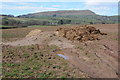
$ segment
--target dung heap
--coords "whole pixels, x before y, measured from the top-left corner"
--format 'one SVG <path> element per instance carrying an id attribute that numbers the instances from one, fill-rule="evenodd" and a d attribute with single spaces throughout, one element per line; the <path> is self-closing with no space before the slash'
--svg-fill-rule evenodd
<path id="1" fill-rule="evenodd" d="M 86 41 L 91 40 L 89 41 L 95 40 L 99 40 L 98 36 L 99 38 L 99 35 L 108 35 L 105 33 L 101 33 L 101 31 L 100 30 L 95 28 L 96 27 L 84 25 L 82 26 L 71 28 L 60 28 L 56 30 L 55 34 L 61 37 L 64 37 L 68 39 L 68 40 L 75 41 Z"/>

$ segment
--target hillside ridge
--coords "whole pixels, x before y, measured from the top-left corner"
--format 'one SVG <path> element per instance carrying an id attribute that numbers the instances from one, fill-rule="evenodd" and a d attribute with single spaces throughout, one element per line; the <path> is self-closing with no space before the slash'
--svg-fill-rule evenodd
<path id="1" fill-rule="evenodd" d="M 40 12 L 27 14 L 23 15 L 19 15 L 18 17 L 25 17 L 29 16 L 30 17 L 43 16 L 63 16 L 76 15 L 98 15 L 96 13 L 90 10 L 61 10 L 57 11 L 50 11 Z"/>

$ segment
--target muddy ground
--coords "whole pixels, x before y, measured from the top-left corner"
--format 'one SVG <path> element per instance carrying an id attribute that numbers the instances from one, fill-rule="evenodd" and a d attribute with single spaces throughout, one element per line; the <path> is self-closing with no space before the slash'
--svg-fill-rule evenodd
<path id="1" fill-rule="evenodd" d="M 17 29 L 3 30 L 3 34 L 12 33 L 12 34 L 19 33 L 20 37 L 17 36 L 12 38 L 6 38 L 8 37 L 3 38 L 3 40 L 2 44 L 4 45 L 8 45 L 16 47 L 21 46 L 37 45 L 38 47 L 45 46 L 50 46 L 54 45 L 58 47 L 58 48 L 53 51 L 52 53 L 56 55 L 57 54 L 61 54 L 69 58 L 65 60 L 69 63 L 75 68 L 82 72 L 86 73 L 89 77 L 96 78 L 118 78 L 118 74 L 117 76 L 118 70 L 118 25 L 116 24 L 100 24 L 96 25 L 91 25 L 104 32 L 108 34 L 99 37 L 100 40 L 89 41 L 81 42 L 74 41 L 74 42 L 62 37 L 57 37 L 59 36 L 54 35 L 54 31 L 60 27 L 71 27 L 80 26 L 78 25 L 65 26 L 51 27 L 33 28 L 25 28 Z M 33 29 L 41 29 L 43 32 L 38 35 L 30 37 L 25 37 L 31 30 L 35 30 Z M 22 35 L 22 36 L 20 35 L 21 33 Z M 22 52 L 22 49 L 21 50 Z M 4 56 L 4 53 L 3 54 Z"/>

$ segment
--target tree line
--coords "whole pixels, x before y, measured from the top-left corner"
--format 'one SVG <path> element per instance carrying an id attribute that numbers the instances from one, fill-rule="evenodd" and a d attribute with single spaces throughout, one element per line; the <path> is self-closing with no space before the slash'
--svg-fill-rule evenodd
<path id="1" fill-rule="evenodd" d="M 56 22 L 45 21 L 37 20 L 29 20 L 23 21 L 12 19 L 6 18 L 6 17 L 2 19 L 2 22 L 0 22 L 1 25 L 11 26 L 18 27 L 25 27 L 33 25 L 56 25 L 69 24 L 71 23 L 71 20 L 59 20 Z"/>

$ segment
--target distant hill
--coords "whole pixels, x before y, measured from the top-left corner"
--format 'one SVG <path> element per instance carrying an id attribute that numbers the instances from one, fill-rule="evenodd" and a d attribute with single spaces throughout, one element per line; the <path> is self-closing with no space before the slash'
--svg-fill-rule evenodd
<path id="1" fill-rule="evenodd" d="M 55 17 L 58 16 L 56 17 L 64 16 L 77 15 L 97 15 L 97 14 L 89 10 L 63 10 L 59 11 L 53 11 L 41 12 L 29 14 L 17 16 L 20 17 L 36 17 L 47 16 L 51 16 Z"/>
<path id="2" fill-rule="evenodd" d="M 0 25 L 12 26 L 19 27 L 25 27 L 35 25 L 44 25 L 53 26 L 67 24 L 79 24 L 83 25 L 90 24 L 117 24 L 118 22 L 118 15 L 112 16 L 107 16 L 99 15 L 93 12 L 94 11 L 86 10 L 64 10 L 60 11 L 53 11 L 41 12 L 28 14 L 24 15 L 20 15 L 16 17 L 15 17 L 12 15 L 0 15 L 0 18 L 2 18 L 2 22 L 0 22 Z"/>
<path id="3" fill-rule="evenodd" d="M 0 17 L 14 17 L 14 15 L 10 15 L 0 14 Z"/>
<path id="4" fill-rule="evenodd" d="M 90 10 L 62 10 L 58 11 L 54 11 L 40 12 L 34 13 L 23 15 L 16 16 L 19 18 L 41 18 L 39 19 L 43 20 L 47 19 L 47 21 L 55 22 L 55 24 L 59 22 L 57 21 L 64 20 L 64 22 L 67 24 L 66 22 L 68 22 L 68 25 L 70 20 L 70 24 L 114 24 L 118 22 L 118 17 L 117 15 L 113 16 L 105 16 L 97 14 L 94 12 Z"/>

